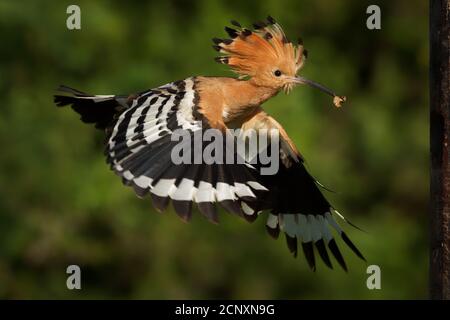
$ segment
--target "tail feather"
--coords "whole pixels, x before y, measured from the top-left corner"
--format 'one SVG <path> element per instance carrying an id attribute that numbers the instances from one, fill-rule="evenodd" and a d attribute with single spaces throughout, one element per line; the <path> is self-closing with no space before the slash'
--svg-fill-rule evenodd
<path id="1" fill-rule="evenodd" d="M 59 107 L 70 105 L 74 111 L 81 115 L 81 120 L 86 123 L 90 123 L 95 124 L 95 127 L 99 129 L 106 129 L 111 126 L 114 121 L 116 115 L 120 114 L 126 107 L 126 97 L 113 95 L 90 95 L 81 91 L 62 85 L 57 90 L 65 95 L 59 94 L 54 95 L 54 103 Z"/>
<path id="2" fill-rule="evenodd" d="M 57 91 L 69 93 L 78 96 L 87 96 L 89 95 L 85 93 L 76 89 L 63 85 L 60 85 L 57 90 Z"/>

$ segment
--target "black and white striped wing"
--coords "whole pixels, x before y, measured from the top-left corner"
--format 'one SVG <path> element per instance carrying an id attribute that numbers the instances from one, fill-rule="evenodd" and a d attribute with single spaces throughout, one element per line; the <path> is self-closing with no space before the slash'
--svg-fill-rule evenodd
<path id="1" fill-rule="evenodd" d="M 289 159 L 293 162 L 288 166 L 281 162 L 279 172 L 274 176 L 268 176 L 262 177 L 262 182 L 271 192 L 262 197 L 265 201 L 264 205 L 270 209 L 266 223 L 266 229 L 272 237 L 277 238 L 280 232 L 284 232 L 289 250 L 296 256 L 300 245 L 310 267 L 314 270 L 316 266 L 314 251 L 316 251 L 327 266 L 333 268 L 328 252 L 329 250 L 343 270 L 347 270 L 347 266 L 335 239 L 335 233 L 344 241 L 355 254 L 364 260 L 362 255 L 343 230 L 336 219 L 338 215 L 345 221 L 347 220 L 339 214 L 326 199 L 320 190 L 320 184 L 307 171 L 302 160 Z"/>
<path id="2" fill-rule="evenodd" d="M 210 164 L 200 163 L 174 163 L 172 156 L 173 148 L 180 148 L 180 140 L 174 139 L 174 135 L 180 131 L 189 137 L 184 144 L 191 152 L 191 159 L 196 154 L 202 153 L 208 144 L 203 141 L 202 133 L 204 129 L 210 129 L 207 122 L 195 118 L 198 98 L 195 89 L 195 78 L 188 78 L 142 93 L 135 98 L 128 109 L 119 116 L 109 138 L 106 149 L 107 160 L 113 170 L 122 177 L 125 185 L 131 185 L 139 196 L 150 194 L 157 209 L 164 210 L 171 199 L 176 213 L 187 222 L 191 216 L 192 204 L 196 203 L 199 209 L 210 221 L 217 222 L 218 218 L 215 204 L 219 203 L 226 209 L 245 217 L 242 211 L 241 200 L 252 201 L 255 197 L 255 191 L 267 190 L 258 182 L 256 171 L 246 164 L 224 165 L 225 161 Z M 224 137 L 223 144 L 228 143 Z"/>
<path id="3" fill-rule="evenodd" d="M 244 125 L 244 129 L 269 129 L 279 131 L 279 139 L 265 144 L 258 144 L 264 148 L 245 155 L 246 161 L 255 165 L 258 170 L 261 166 L 258 160 L 259 154 L 263 153 L 268 154 L 265 149 L 270 147 L 271 143 L 279 143 L 278 149 L 279 167 L 275 175 L 260 175 L 259 180 L 270 192 L 256 192 L 258 200 L 246 204 L 245 213 L 256 220 L 257 215 L 265 210 L 269 210 L 266 226 L 268 233 L 276 239 L 282 231 L 285 235 L 288 247 L 296 257 L 299 243 L 310 267 L 314 270 L 316 266 L 314 251 L 316 251 L 327 266 L 333 268 L 328 253 L 328 249 L 345 271 L 348 268 L 338 247 L 333 233 L 337 233 L 356 255 L 363 259 L 365 259 L 336 221 L 335 216 L 339 216 L 345 220 L 330 204 L 320 190 L 321 184 L 309 174 L 304 165 L 304 161 L 282 127 L 271 117 L 262 111 L 255 116 L 256 122 L 250 120 Z M 240 138 L 245 139 L 245 130 Z"/>

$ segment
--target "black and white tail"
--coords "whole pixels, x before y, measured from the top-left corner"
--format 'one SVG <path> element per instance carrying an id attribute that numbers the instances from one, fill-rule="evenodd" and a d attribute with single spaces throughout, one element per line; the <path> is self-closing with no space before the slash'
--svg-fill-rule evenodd
<path id="1" fill-rule="evenodd" d="M 107 95 L 90 95 L 75 89 L 62 85 L 57 90 L 65 95 L 54 95 L 54 102 L 59 108 L 67 105 L 71 105 L 72 109 L 81 115 L 81 120 L 86 123 L 90 123 L 95 124 L 95 127 L 99 129 L 106 129 L 112 125 L 116 117 L 127 108 L 127 96 Z"/>

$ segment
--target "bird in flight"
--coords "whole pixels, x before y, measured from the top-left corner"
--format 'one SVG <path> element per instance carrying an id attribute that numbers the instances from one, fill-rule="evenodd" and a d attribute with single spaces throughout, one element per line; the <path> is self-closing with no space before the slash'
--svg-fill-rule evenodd
<path id="1" fill-rule="evenodd" d="M 107 136 L 105 154 L 111 169 L 122 178 L 124 184 L 132 187 L 139 197 L 150 195 L 154 207 L 163 212 L 171 202 L 176 213 L 185 221 L 190 220 L 194 203 L 202 215 L 214 223 L 218 222 L 218 204 L 226 210 L 250 221 L 267 214 L 266 228 L 271 237 L 278 238 L 280 232 L 284 233 L 289 249 L 295 257 L 300 246 L 311 269 L 316 270 L 316 252 L 326 265 L 332 268 L 329 251 L 345 271 L 347 266 L 334 238 L 338 236 L 359 257 L 364 260 L 363 256 L 339 225 L 336 216 L 348 222 L 326 199 L 321 191 L 322 185 L 307 172 L 303 158 L 281 125 L 263 109 L 262 104 L 282 91 L 287 93 L 298 85 L 312 86 L 332 96 L 334 105 L 339 108 L 346 99 L 323 86 L 298 75 L 306 60 L 307 54 L 301 39 L 297 45 L 288 40 L 280 25 L 270 15 L 266 21 L 253 24 L 253 30 L 243 28 L 237 21 L 231 21 L 232 27 L 224 27 L 230 38 L 224 39 L 213 38 L 214 48 L 222 54 L 214 60 L 230 67 L 238 76 L 237 78 L 196 76 L 177 81 L 132 95 L 92 95 L 64 86 L 59 87 L 60 94 L 54 95 L 54 101 L 58 107 L 69 105 L 81 116 L 81 120 L 105 131 Z M 231 129 L 240 129 L 242 133 L 269 130 L 278 132 L 278 139 L 268 137 L 266 147 L 258 147 L 256 152 L 242 152 L 233 147 L 235 141 L 249 139 L 247 134 L 235 135 L 229 140 Z M 214 130 L 225 152 L 213 152 L 215 161 L 173 161 L 174 151 L 182 146 L 188 160 L 204 152 L 215 139 L 206 140 L 204 135 L 198 133 L 206 130 Z M 271 174 L 262 174 L 262 164 L 258 157 L 264 148 L 267 152 L 269 144 L 276 144 L 276 154 L 270 155 L 280 162 L 277 171 Z M 183 143 L 173 137 L 181 130 L 188 141 Z M 225 158 L 231 153 L 234 161 Z"/>

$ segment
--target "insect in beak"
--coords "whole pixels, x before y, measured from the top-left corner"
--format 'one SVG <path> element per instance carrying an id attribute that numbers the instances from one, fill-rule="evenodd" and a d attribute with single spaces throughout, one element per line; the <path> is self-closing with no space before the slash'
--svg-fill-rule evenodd
<path id="1" fill-rule="evenodd" d="M 344 96 L 339 96 L 330 89 L 318 83 L 305 78 L 300 76 L 298 76 L 291 79 L 297 84 L 305 84 L 312 87 L 316 88 L 329 95 L 333 97 L 333 102 L 336 107 L 341 107 L 342 103 L 346 101 L 346 97 Z"/>

